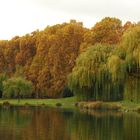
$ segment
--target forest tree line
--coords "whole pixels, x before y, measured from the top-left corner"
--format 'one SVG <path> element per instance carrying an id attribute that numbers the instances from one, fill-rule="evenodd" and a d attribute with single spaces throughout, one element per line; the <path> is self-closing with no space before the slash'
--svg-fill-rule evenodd
<path id="1" fill-rule="evenodd" d="M 124 98 L 124 96 L 130 98 L 138 99 L 138 95 L 136 92 L 140 91 L 139 81 L 140 71 L 140 25 L 137 23 L 126 22 L 123 26 L 121 20 L 114 18 L 106 17 L 96 24 L 90 29 L 84 27 L 82 22 L 78 22 L 72 19 L 69 23 L 57 24 L 53 26 L 48 26 L 42 31 L 37 30 L 22 37 L 16 36 L 10 40 L 0 40 L 0 87 L 1 97 L 15 98 L 20 95 L 22 97 L 47 98 L 45 97 L 54 98 L 70 96 L 74 93 L 81 99 L 108 100 L 119 100 Z M 128 95 L 127 95 L 131 88 L 134 90 Z M 130 87 L 135 85 L 135 89 Z M 134 94 L 130 94 L 134 92 Z"/>

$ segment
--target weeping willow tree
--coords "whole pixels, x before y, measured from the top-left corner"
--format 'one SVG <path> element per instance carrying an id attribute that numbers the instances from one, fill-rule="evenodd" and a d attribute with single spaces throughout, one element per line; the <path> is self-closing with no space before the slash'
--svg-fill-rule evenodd
<path id="1" fill-rule="evenodd" d="M 97 100 L 109 101 L 112 100 L 118 100 L 122 99 L 123 87 L 121 80 L 121 75 L 120 77 L 116 76 L 123 71 L 122 63 L 123 63 L 119 57 L 113 56 L 112 55 L 112 51 L 113 53 L 115 47 L 110 45 L 105 45 L 97 44 L 91 47 L 88 47 L 87 51 L 81 54 L 78 58 L 76 62 L 76 66 L 74 68 L 72 72 L 69 76 L 69 86 L 70 88 L 80 100 L 86 99 L 87 101 L 88 99 Z M 113 62 L 116 61 L 115 63 Z"/>
<path id="2" fill-rule="evenodd" d="M 27 79 L 25 79 L 21 77 L 15 77 L 8 79 L 9 80 L 3 82 L 3 98 L 18 98 L 19 101 L 21 99 L 19 98 L 24 98 L 31 97 L 31 95 L 33 91 L 33 86 L 31 82 L 26 80 Z"/>
<path id="3" fill-rule="evenodd" d="M 119 46 L 117 47 L 108 45 L 98 44 L 88 47 L 88 49 L 79 56 L 76 62 L 76 66 L 74 68 L 72 72 L 69 76 L 69 86 L 71 90 L 76 94 L 79 99 L 88 99 L 108 101 L 125 99 L 133 101 L 140 101 L 140 25 L 136 25 L 136 26 L 131 28 L 124 33 L 122 40 Z"/>
<path id="4" fill-rule="evenodd" d="M 140 25 L 136 25 L 135 27 L 131 28 L 126 32 L 124 33 L 123 37 L 122 42 L 118 50 L 120 50 L 121 53 L 122 51 L 125 58 L 126 68 L 127 71 L 126 74 L 126 80 L 124 87 L 125 85 L 124 99 L 134 101 L 140 101 Z"/>

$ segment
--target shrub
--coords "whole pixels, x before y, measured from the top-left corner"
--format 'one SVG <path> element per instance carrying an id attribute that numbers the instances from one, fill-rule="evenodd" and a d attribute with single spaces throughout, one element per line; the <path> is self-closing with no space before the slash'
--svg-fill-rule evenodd
<path id="1" fill-rule="evenodd" d="M 8 101 L 4 101 L 3 104 L 3 106 L 10 106 L 10 103 Z"/>
<path id="2" fill-rule="evenodd" d="M 61 107 L 63 105 L 60 103 L 56 103 L 57 108 L 58 107 Z"/>
<path id="3" fill-rule="evenodd" d="M 17 99 L 22 98 L 30 97 L 32 93 L 33 89 L 33 86 L 31 82 L 24 79 L 24 78 L 19 77 L 17 78 L 18 77 L 14 78 L 16 77 L 9 79 L 8 80 L 3 82 L 3 97 L 6 98 L 19 98 Z"/>

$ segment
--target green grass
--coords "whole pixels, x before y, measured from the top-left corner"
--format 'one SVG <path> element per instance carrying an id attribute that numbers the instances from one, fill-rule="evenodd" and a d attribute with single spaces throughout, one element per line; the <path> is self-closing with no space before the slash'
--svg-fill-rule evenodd
<path id="1" fill-rule="evenodd" d="M 61 108 L 73 108 L 75 107 L 76 99 L 75 97 L 71 97 L 67 98 L 53 99 L 21 99 L 19 102 L 18 99 L 0 99 L 0 104 L 2 104 L 7 101 L 11 104 L 17 106 L 21 106 L 27 104 L 34 106 L 37 106 L 44 105 L 52 107 L 56 107 L 57 102 L 58 103 L 61 103 L 62 104 Z"/>
<path id="2" fill-rule="evenodd" d="M 45 105 L 51 107 L 58 107 L 56 104 L 62 104 L 59 107 L 64 108 L 68 108 L 73 109 L 75 108 L 75 103 L 77 102 L 76 97 L 70 97 L 66 98 L 52 99 L 21 99 L 19 103 L 18 99 L 0 99 L 0 104 L 2 104 L 7 101 L 11 104 L 15 106 L 22 106 L 27 105 L 36 106 Z M 140 102 L 138 103 L 127 101 L 119 101 L 117 102 L 100 102 L 102 103 L 98 102 L 82 102 L 78 103 L 79 108 L 95 109 L 102 108 L 110 109 L 114 109 L 118 108 L 120 111 L 124 111 L 126 112 L 131 111 L 135 111 L 140 110 Z"/>
<path id="3" fill-rule="evenodd" d="M 120 103 L 122 106 L 122 110 L 129 111 L 137 111 L 140 107 L 140 102 L 136 102 L 126 101 L 121 101 Z"/>

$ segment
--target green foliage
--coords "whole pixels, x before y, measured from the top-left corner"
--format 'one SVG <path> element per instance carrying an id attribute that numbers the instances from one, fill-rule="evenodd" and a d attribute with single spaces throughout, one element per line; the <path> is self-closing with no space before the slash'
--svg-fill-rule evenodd
<path id="1" fill-rule="evenodd" d="M 120 58 L 119 56 L 115 55 L 111 55 L 111 58 L 110 56 L 107 63 L 109 72 L 111 73 L 113 83 L 114 82 L 124 82 L 124 81 L 126 74 L 126 65 L 125 61 Z"/>
<path id="2" fill-rule="evenodd" d="M 124 33 L 122 41 L 120 48 L 121 49 L 125 52 L 126 60 L 127 67 L 129 72 L 132 72 L 139 69 L 140 67 L 140 25 L 138 25 L 136 26 L 132 28 L 131 28 Z"/>
<path id="3" fill-rule="evenodd" d="M 128 76 L 126 81 L 125 84 L 124 99 L 127 101 L 136 102 L 140 102 L 140 79 L 137 77 L 132 76 Z"/>
<path id="4" fill-rule="evenodd" d="M 127 69 L 126 75 L 125 90 L 124 95 L 124 99 L 127 100 L 136 101 L 136 102 L 140 101 L 140 25 L 136 25 L 135 27 L 131 28 L 124 33 L 122 42 L 119 48 L 118 49 L 122 51 L 125 55 L 126 71 Z"/>
<path id="5" fill-rule="evenodd" d="M 115 80 L 117 81 L 114 76 L 117 69 L 114 67 L 115 70 L 109 71 L 108 63 L 108 59 L 109 59 L 113 51 L 114 46 L 106 45 L 96 44 L 88 49 L 86 52 L 81 54 L 78 58 L 76 62 L 76 65 L 73 70 L 71 75 L 69 77 L 69 86 L 72 91 L 77 95 L 79 99 L 84 99 L 103 100 L 116 100 L 121 99 L 121 96 L 122 88 L 121 84 L 117 82 L 112 82 Z M 109 66 L 111 62 L 110 60 L 109 64 Z M 112 73 L 113 71 L 113 75 Z"/>
<path id="6" fill-rule="evenodd" d="M 12 85 L 18 85 L 19 77 L 25 78 L 33 83 L 34 89 L 34 97 L 41 98 L 52 97 L 54 98 L 70 96 L 74 93 L 77 95 L 79 99 L 108 100 L 116 100 L 124 98 L 124 99 L 137 101 L 139 97 L 138 93 L 140 93 L 139 85 L 140 73 L 140 25 L 127 22 L 123 27 L 120 20 L 116 18 L 105 17 L 92 28 L 88 29 L 84 28 L 82 23 L 71 20 L 69 23 L 57 24 L 53 26 L 48 26 L 42 31 L 36 31 L 21 37 L 17 36 L 8 41 L 0 41 L 0 73 L 4 73 L 11 78 L 7 81 Z M 8 90 L 9 95 L 5 91 L 3 96 L 17 98 L 17 91 L 11 86 Z M 6 77 L 0 76 L 0 96 L 2 96 L 3 86 L 3 81 L 7 84 Z M 21 97 L 30 97 L 31 92 L 27 93 L 25 91 Z M 69 74 L 69 86 L 72 92 L 67 88 L 68 82 L 67 78 Z M 129 90 L 129 87 L 135 87 L 134 91 Z M 129 82 L 131 78 L 135 82 Z M 135 96 L 130 96 L 132 92 Z M 102 44 L 95 44 L 100 43 Z"/>
<path id="7" fill-rule="evenodd" d="M 76 65 L 73 70 L 71 75 L 69 77 L 69 86 L 73 92 L 77 95 L 79 99 L 83 99 L 104 100 L 110 100 L 108 101 L 124 99 L 126 100 L 137 101 L 137 103 L 140 99 L 140 44 L 140 25 L 136 25 L 136 26 L 129 28 L 124 34 L 121 43 L 116 47 L 105 45 L 98 44 L 91 47 L 87 46 L 88 49 L 83 53 L 79 56 L 76 62 Z"/>
<path id="8" fill-rule="evenodd" d="M 24 79 L 25 78 L 18 77 L 14 77 L 10 79 L 7 79 L 9 80 L 3 82 L 4 89 L 3 90 L 3 98 L 22 98 L 31 97 L 31 95 L 33 91 L 33 86 L 31 82 Z"/>
<path id="9" fill-rule="evenodd" d="M 3 87 L 3 82 L 7 80 L 8 78 L 6 74 L 0 74 L 0 97 L 2 97 Z"/>

